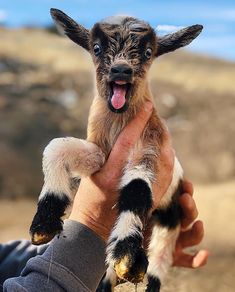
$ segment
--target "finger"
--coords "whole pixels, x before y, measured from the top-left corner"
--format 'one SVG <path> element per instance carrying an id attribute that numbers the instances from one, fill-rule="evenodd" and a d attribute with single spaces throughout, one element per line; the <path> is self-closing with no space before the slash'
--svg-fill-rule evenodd
<path id="1" fill-rule="evenodd" d="M 209 255 L 209 252 L 206 250 L 200 250 L 194 257 L 192 264 L 192 268 L 198 268 L 203 266 L 206 265 Z"/>
<path id="2" fill-rule="evenodd" d="M 198 215 L 198 211 L 194 200 L 189 194 L 185 193 L 186 194 L 181 195 L 179 199 L 179 202 L 183 212 L 183 217 L 181 221 L 181 226 L 184 230 L 186 228 L 191 224 L 192 224 L 195 219 L 196 219 Z"/>
<path id="3" fill-rule="evenodd" d="M 193 196 L 194 188 L 193 189 L 193 184 L 189 181 L 186 179 L 184 179 L 183 182 L 183 188 L 184 192 L 190 194 L 192 196 Z"/>
<path id="4" fill-rule="evenodd" d="M 182 252 L 182 254 L 175 259 L 174 262 L 174 266 L 184 267 L 191 268 L 198 268 L 204 266 L 207 262 L 209 256 L 209 252 L 206 250 L 200 250 L 200 251 L 193 255 L 187 254 Z"/>
<path id="5" fill-rule="evenodd" d="M 177 241 L 177 246 L 179 246 L 183 249 L 184 248 L 193 246 L 198 244 L 202 241 L 204 234 L 203 222 L 201 221 L 196 221 L 193 225 L 191 229 L 184 232 L 181 232 Z"/>
<path id="6" fill-rule="evenodd" d="M 114 146 L 104 167 L 106 171 L 113 170 L 115 164 L 115 171 L 118 175 L 125 165 L 129 155 L 129 153 L 132 148 L 139 139 L 152 113 L 153 105 L 149 100 L 145 105 L 130 122 L 123 130 L 119 136 Z"/>

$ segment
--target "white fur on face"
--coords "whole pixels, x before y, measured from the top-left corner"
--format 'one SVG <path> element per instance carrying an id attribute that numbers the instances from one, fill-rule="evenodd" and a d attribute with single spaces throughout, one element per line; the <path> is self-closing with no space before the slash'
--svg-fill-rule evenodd
<path id="1" fill-rule="evenodd" d="M 106 23 L 112 25 L 121 25 L 123 22 L 128 16 L 126 15 L 116 15 L 108 17 L 107 17 L 100 22 L 102 23 Z"/>

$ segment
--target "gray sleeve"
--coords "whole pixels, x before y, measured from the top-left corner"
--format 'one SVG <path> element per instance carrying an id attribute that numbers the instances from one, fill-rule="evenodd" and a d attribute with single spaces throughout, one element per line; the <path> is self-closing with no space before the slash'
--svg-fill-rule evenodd
<path id="1" fill-rule="evenodd" d="M 20 275 L 21 272 L 30 258 L 43 253 L 46 249 L 48 245 L 38 246 L 32 245 L 30 241 L 26 240 L 19 240 L 15 241 L 12 241 L 5 244 L 0 244 L 0 286 L 2 287 L 3 282 L 7 279 L 11 277 L 15 277 Z"/>
<path id="2" fill-rule="evenodd" d="M 30 259 L 27 263 L 25 268 L 22 272 L 20 277 L 8 279 L 4 283 L 4 291 L 26 291 L 30 292 L 51 291 L 79 291 L 83 292 L 91 291 L 95 291 L 105 271 L 105 242 L 87 227 L 75 221 L 70 220 L 66 220 L 64 226 L 64 230 L 59 237 L 54 239 L 44 253 L 44 254 Z"/>

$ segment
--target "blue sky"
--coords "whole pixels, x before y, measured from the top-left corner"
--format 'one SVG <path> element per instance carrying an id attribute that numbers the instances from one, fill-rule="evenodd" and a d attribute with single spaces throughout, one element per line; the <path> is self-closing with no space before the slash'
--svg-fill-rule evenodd
<path id="1" fill-rule="evenodd" d="M 79 22 L 87 27 L 91 27 L 93 23 L 107 16 L 117 14 L 126 14 L 133 15 L 148 21 L 154 27 L 160 26 L 166 30 L 160 33 L 168 33 L 168 26 L 185 26 L 198 23 L 204 25 L 204 29 L 202 35 L 190 45 L 189 49 L 199 52 L 235 61 L 235 0 L 198 0 L 196 1 L 176 0 L 100 0 L 96 1 L 86 0 L 0 0 L 0 21 L 4 22 L 7 26 L 16 27 L 25 25 L 44 26 L 51 23 L 49 9 L 52 7 L 58 8 L 64 11 Z"/>

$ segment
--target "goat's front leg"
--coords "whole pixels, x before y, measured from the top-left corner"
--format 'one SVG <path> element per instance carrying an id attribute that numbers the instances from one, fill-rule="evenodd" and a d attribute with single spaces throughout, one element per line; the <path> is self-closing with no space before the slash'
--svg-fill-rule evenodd
<path id="1" fill-rule="evenodd" d="M 45 149 L 43 155 L 44 186 L 43 187 L 39 198 L 37 210 L 30 228 L 31 237 L 34 244 L 41 244 L 50 241 L 54 236 L 56 234 L 61 232 L 63 227 L 62 217 L 69 212 L 77 187 L 76 181 L 77 183 L 81 177 L 89 176 L 100 169 L 105 161 L 105 157 L 102 151 L 96 144 L 83 140 L 70 137 L 65 138 L 57 138 L 52 140 Z"/>
<path id="2" fill-rule="evenodd" d="M 143 234 L 144 222 L 147 218 L 152 206 L 152 185 L 151 180 L 153 176 L 152 172 L 146 169 L 146 165 L 139 165 L 126 170 L 122 178 L 120 190 L 120 195 L 117 207 L 118 207 L 119 215 L 118 219 L 110 237 L 107 249 L 107 263 L 113 267 L 114 267 L 118 277 L 129 281 L 135 283 L 142 281 L 147 270 L 148 262 L 143 246 Z"/>

